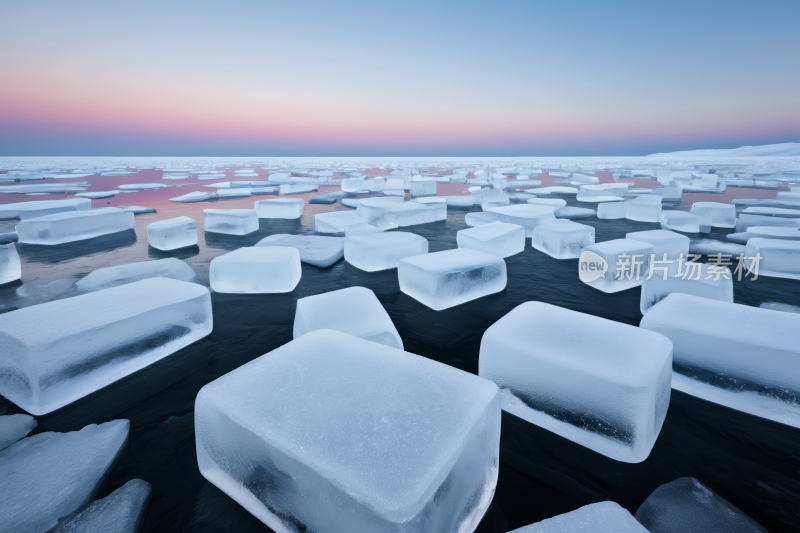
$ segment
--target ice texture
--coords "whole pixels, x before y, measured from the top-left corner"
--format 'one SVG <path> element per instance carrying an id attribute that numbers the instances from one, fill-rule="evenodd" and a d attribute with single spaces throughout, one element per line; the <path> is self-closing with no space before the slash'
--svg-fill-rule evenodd
<path id="1" fill-rule="evenodd" d="M 329 192 L 316 195 L 310 198 L 308 202 L 310 204 L 334 204 L 338 200 L 342 198 L 347 198 L 352 196 L 352 194 L 348 192 L 342 191 L 338 191 L 334 192 Z"/>
<path id="2" fill-rule="evenodd" d="M 0 416 L 0 450 L 4 449 L 23 438 L 37 426 L 35 419 L 29 415 L 21 414 L 13 414 L 15 415 Z"/>
<path id="3" fill-rule="evenodd" d="M 224 189 L 218 189 L 216 194 L 219 199 L 224 199 L 243 198 L 250 197 L 252 193 L 250 188 L 226 188 Z"/>
<path id="4" fill-rule="evenodd" d="M 684 258 L 688 256 L 689 250 L 690 239 L 683 235 L 671 231 L 663 230 L 651 230 L 627 233 L 625 238 L 633 240 L 650 243 L 654 246 L 653 252 L 656 260 L 662 260 L 665 252 L 667 255 L 667 259 L 678 259 L 682 253 Z"/>
<path id="5" fill-rule="evenodd" d="M 302 272 L 298 248 L 283 246 L 257 246 L 240 248 L 211 260 L 209 275 L 211 287 L 215 292 L 249 294 L 291 292 L 299 282 Z"/>
<path id="6" fill-rule="evenodd" d="M 160 277 L 189 282 L 194 281 L 196 276 L 192 268 L 185 262 L 176 258 L 167 258 L 158 260 L 138 262 L 97 269 L 75 283 L 75 294 L 85 294 L 123 285 L 150 278 Z"/>
<path id="7" fill-rule="evenodd" d="M 104 290 L 16 310 L 0 315 L 0 394 L 28 412 L 37 415 L 49 413 L 108 385 L 171 354 L 209 334 L 212 329 L 211 299 L 208 289 L 200 285 L 166 278 L 152 278 Z"/>
<path id="8" fill-rule="evenodd" d="M 741 511 L 693 477 L 684 477 L 660 486 L 651 493 L 638 509 L 635 518 L 651 533 L 768 533 L 766 530 Z"/>
<path id="9" fill-rule="evenodd" d="M 0 244 L 0 285 L 21 279 L 21 262 L 15 244 L 12 242 L 5 244 Z"/>
<path id="10" fill-rule="evenodd" d="M 168 251 L 182 248 L 197 245 L 198 241 L 197 230 L 197 224 L 194 219 L 184 216 L 173 218 L 152 223 L 147 226 L 147 233 L 150 246 L 163 251 Z"/>
<path id="11" fill-rule="evenodd" d="M 245 209 L 206 209 L 203 211 L 204 231 L 234 235 L 245 235 L 258 231 L 259 227 L 258 219 L 255 210 Z"/>
<path id="12" fill-rule="evenodd" d="M 640 322 L 640 327 L 661 333 L 672 340 L 674 347 L 672 388 L 717 404 L 795 427 L 800 427 L 800 367 L 797 363 L 800 352 L 800 315 L 709 299 L 687 294 L 670 294 L 650 309 Z"/>
<path id="13" fill-rule="evenodd" d="M 748 240 L 744 252 L 746 258 L 755 258 L 759 253 L 761 258 L 758 262 L 749 259 L 745 259 L 745 265 L 751 272 L 755 273 L 757 263 L 757 272 L 759 276 L 775 277 L 800 280 L 800 241 L 781 239 L 763 238 L 757 237 Z"/>
<path id="14" fill-rule="evenodd" d="M 210 192 L 195 191 L 175 198 L 171 198 L 170 201 L 178 203 L 191 203 L 205 201 L 218 197 L 216 191 Z"/>
<path id="15" fill-rule="evenodd" d="M 361 287 L 351 287 L 299 299 L 297 304 L 292 335 L 295 339 L 311 331 L 326 329 L 335 330 L 367 340 L 402 350 L 403 343 L 391 319 L 371 289 Z"/>
<path id="16" fill-rule="evenodd" d="M 537 226 L 534 230 L 532 241 L 532 247 L 557 259 L 564 259 L 579 258 L 582 249 L 595 243 L 595 228 L 590 226 L 569 221 L 561 220 L 553 223 Z"/>
<path id="17" fill-rule="evenodd" d="M 501 390 L 502 404 L 505 411 L 615 460 L 637 464 L 647 458 L 660 432 L 670 402 L 672 367 L 672 343 L 663 336 L 628 325 L 540 302 L 527 302 L 518 306 L 486 330 L 481 341 L 479 364 L 479 375 L 495 382 Z M 569 324 L 573 334 L 564 334 L 564 324 Z"/>
<path id="18" fill-rule="evenodd" d="M 72 198 L 74 199 L 36 201 L 30 202 L 12 203 L 0 205 L 0 219 L 18 218 L 22 220 L 44 216 L 63 212 L 82 211 L 87 211 L 91 210 L 91 200 L 80 198 Z"/>
<path id="19" fill-rule="evenodd" d="M 15 227 L 19 237 L 19 242 L 32 244 L 53 245 L 89 239 L 104 235 L 133 229 L 135 224 L 133 213 L 116 208 L 105 208 L 86 211 L 71 211 L 53 214 L 31 219 L 24 219 Z"/>
<path id="20" fill-rule="evenodd" d="M 96 191 L 90 192 L 78 193 L 74 196 L 90 199 L 96 199 L 111 198 L 117 195 L 120 191 L 115 190 L 111 191 Z"/>
<path id="21" fill-rule="evenodd" d="M 398 278 L 401 291 L 434 310 L 438 311 L 446 309 L 504 290 L 507 282 L 506 264 L 502 258 L 477 250 L 466 248 L 454 249 L 406 258 L 398 261 Z"/>
<path id="22" fill-rule="evenodd" d="M 714 271 L 710 271 L 708 264 L 700 263 L 690 267 L 677 261 L 671 263 L 659 265 L 651 263 L 654 267 L 651 278 L 646 277 L 641 289 L 640 310 L 643 315 L 652 307 L 670 294 L 675 293 L 691 294 L 697 296 L 727 302 L 733 302 L 733 277 L 729 269 L 724 267 L 715 267 Z M 656 261 L 663 261 L 663 257 L 656 253 Z"/>
<path id="23" fill-rule="evenodd" d="M 532 198 L 527 200 L 527 203 L 531 204 L 540 205 L 552 206 L 557 208 L 561 207 L 566 206 L 566 201 L 562 199 L 550 198 Z"/>
<path id="24" fill-rule="evenodd" d="M 150 484 L 140 479 L 133 479 L 104 498 L 94 501 L 86 508 L 60 521 L 57 527 L 49 533 L 139 533 L 152 493 Z"/>
<path id="25" fill-rule="evenodd" d="M 447 206 L 446 201 L 427 202 L 405 201 L 401 198 L 368 198 L 360 201 L 357 208 L 357 212 L 369 225 L 379 225 L 387 222 L 402 227 L 433 222 L 446 219 L 447 213 Z"/>
<path id="26" fill-rule="evenodd" d="M 736 220 L 735 228 L 737 232 L 744 232 L 748 231 L 750 227 L 762 226 L 783 227 L 800 228 L 800 219 L 791 217 L 784 217 L 751 213 L 747 213 L 743 211 Z"/>
<path id="27" fill-rule="evenodd" d="M 467 248 L 481 251 L 502 258 L 508 257 L 524 251 L 525 243 L 525 230 L 522 226 L 500 222 L 492 222 L 488 224 L 457 231 L 457 243 L 459 248 Z"/>
<path id="28" fill-rule="evenodd" d="M 661 214 L 660 221 L 663 229 L 665 229 L 687 233 L 698 233 L 700 229 L 699 221 L 696 215 L 684 211 L 672 210 L 663 210 Z"/>
<path id="29" fill-rule="evenodd" d="M 130 206 L 122 208 L 123 210 L 128 211 L 134 213 L 134 215 L 141 214 L 155 213 L 157 212 L 155 208 L 148 207 L 142 206 Z"/>
<path id="30" fill-rule="evenodd" d="M 622 219 L 627 217 L 627 203 L 623 201 L 612 201 L 610 202 L 603 202 L 598 205 L 597 216 L 600 219 Z"/>
<path id="31" fill-rule="evenodd" d="M 565 219 L 586 218 L 596 216 L 597 210 L 572 206 L 564 206 L 558 208 L 554 211 L 554 215 L 558 218 Z"/>
<path id="32" fill-rule="evenodd" d="M 746 244 L 749 239 L 754 238 L 782 239 L 789 240 L 800 240 L 800 227 L 764 226 L 753 226 L 748 228 L 746 232 L 738 233 L 733 233 L 726 235 L 726 238 L 735 242 Z"/>
<path id="33" fill-rule="evenodd" d="M 280 198 L 276 199 L 262 200 L 254 202 L 254 208 L 258 218 L 295 219 L 299 218 L 303 214 L 305 202 L 303 198 Z"/>
<path id="34" fill-rule="evenodd" d="M 277 234 L 264 238 L 254 246 L 275 246 L 294 247 L 299 251 L 300 261 L 309 264 L 322 268 L 329 267 L 344 256 L 344 238 L 340 237 L 305 235 Z"/>
<path id="35" fill-rule="evenodd" d="M 498 471 L 500 424 L 500 406 L 497 387 L 489 381 L 423 357 L 331 330 L 319 330 L 310 332 L 208 384 L 199 392 L 194 409 L 198 463 L 202 475 L 276 532 L 324 531 L 330 533 L 408 533 L 424 531 L 472 532 L 476 528 L 493 497 Z"/>
<path id="36" fill-rule="evenodd" d="M 57 525 L 57 521 L 86 505 L 101 492 L 108 476 L 124 452 L 127 443 L 129 428 L 129 420 L 115 420 L 99 425 L 91 424 L 78 431 L 66 433 L 45 432 L 23 439 L 0 452 L 0 512 L 0 531 L 10 533 L 27 532 L 44 533 Z"/>
<path id="37" fill-rule="evenodd" d="M 585 283 L 597 289 L 607 293 L 613 293 L 633 288 L 641 285 L 646 277 L 650 267 L 650 257 L 653 252 L 653 244 L 627 239 L 616 239 L 595 244 L 584 248 L 584 252 L 592 252 L 604 260 L 607 265 L 607 269 L 603 275 L 594 280 Z M 583 270 L 587 269 L 585 262 L 581 259 L 578 267 Z"/>
<path id="38" fill-rule="evenodd" d="M 318 189 L 318 185 L 300 184 L 280 184 L 280 194 L 283 195 L 298 194 L 312 192 L 316 192 Z"/>
<path id="39" fill-rule="evenodd" d="M 494 220 L 519 225 L 525 227 L 526 233 L 526 237 L 532 237 L 535 226 L 549 223 L 555 220 L 554 212 L 554 206 L 550 206 L 526 204 L 519 204 L 493 208 L 486 211 L 487 215 L 494 217 Z"/>
<path id="40" fill-rule="evenodd" d="M 411 195 L 414 196 L 435 195 L 437 192 L 437 181 L 412 181 L 409 188 Z"/>
<path id="41" fill-rule="evenodd" d="M 795 313 L 800 313 L 800 306 L 795 306 L 787 304 L 776 302 L 763 302 L 759 307 L 763 309 L 773 310 L 777 311 Z"/>
<path id="42" fill-rule="evenodd" d="M 729 204 L 725 204 L 714 202 L 696 202 L 692 204 L 691 213 L 696 215 L 700 226 L 709 226 L 723 228 L 734 228 L 736 225 L 736 206 Z"/>
<path id="43" fill-rule="evenodd" d="M 626 510 L 614 502 L 606 501 L 585 506 L 576 510 L 563 514 L 514 530 L 509 533 L 649 533 L 646 529 Z"/>
<path id="44" fill-rule="evenodd" d="M 350 236 L 345 240 L 344 249 L 344 257 L 347 262 L 360 269 L 369 272 L 397 268 L 400 259 L 428 253 L 428 240 L 410 232 L 395 232 L 378 233 Z"/>
<path id="45" fill-rule="evenodd" d="M 661 196 L 650 196 L 644 195 L 625 202 L 626 206 L 626 219 L 644 222 L 660 222 L 662 207 Z"/>

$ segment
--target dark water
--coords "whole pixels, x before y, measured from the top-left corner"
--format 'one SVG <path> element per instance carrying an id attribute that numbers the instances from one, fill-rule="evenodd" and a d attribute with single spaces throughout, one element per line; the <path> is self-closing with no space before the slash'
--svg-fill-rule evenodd
<path id="1" fill-rule="evenodd" d="M 203 385 L 263 354 L 291 341 L 296 299 L 351 286 L 372 288 L 392 319 L 408 351 L 477 374 L 480 339 L 487 328 L 519 304 L 533 299 L 633 325 L 639 324 L 639 288 L 607 295 L 578 281 L 576 260 L 556 260 L 529 247 L 522 253 L 506 259 L 509 283 L 503 292 L 444 311 L 434 312 L 399 291 L 396 270 L 366 273 L 342 261 L 325 270 L 304 263 L 302 279 L 292 294 L 236 295 L 213 293 L 214 331 L 208 337 L 155 364 L 58 411 L 38 418 L 37 432 L 78 430 L 87 424 L 122 418 L 131 420 L 130 449 L 109 479 L 108 492 L 137 477 L 153 484 L 153 498 L 143 531 L 240 532 L 269 530 L 200 476 L 196 463 L 193 421 L 194 398 Z M 695 476 L 773 532 L 800 531 L 800 431 L 673 392 L 669 413 L 653 452 L 645 462 L 634 465 L 616 462 L 505 413 L 502 424 L 500 476 L 494 501 L 478 532 L 503 532 L 598 501 L 612 499 L 633 512 L 654 488 L 681 476 Z M 159 208 L 159 214 L 137 216 L 136 231 L 81 243 L 47 247 L 18 245 L 24 272 L 23 282 L 0 287 L 0 312 L 45 301 L 95 268 L 173 256 L 190 263 L 201 283 L 208 284 L 208 261 L 219 255 L 277 233 L 313 233 L 313 213 L 294 221 L 262 220 L 259 233 L 238 237 L 200 233 L 200 246 L 165 254 L 147 247 L 146 224 L 181 214 L 182 206 Z M 800 305 L 800 281 L 762 278 L 734 283 L 735 302 L 756 306 L 766 301 Z M 403 228 L 428 239 L 431 252 L 456 248 L 456 231 L 465 228 L 465 211 L 451 210 L 446 221 Z M 657 224 L 579 218 L 578 222 L 595 226 L 597 242 L 624 237 L 627 232 L 659 228 Z M 0 398 L 0 415 L 20 411 L 17 407 Z M 708 238 L 724 239 L 725 231 L 715 230 Z M 242 207 L 232 202 L 212 207 Z"/>

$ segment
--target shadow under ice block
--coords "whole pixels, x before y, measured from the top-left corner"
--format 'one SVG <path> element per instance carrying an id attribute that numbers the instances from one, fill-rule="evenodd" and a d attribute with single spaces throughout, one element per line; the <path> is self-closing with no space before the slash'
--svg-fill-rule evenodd
<path id="1" fill-rule="evenodd" d="M 134 219 L 134 214 L 117 208 L 105 208 L 86 211 L 71 211 L 58 213 L 35 218 L 22 220 L 16 227 L 20 242 L 30 244 L 53 245 L 89 239 L 100 236 L 133 229 L 135 224 Z"/>
<path id="2" fill-rule="evenodd" d="M 649 310 L 640 323 L 640 327 L 663 334 L 671 340 L 674 346 L 672 387 L 687 394 L 740 411 L 795 427 L 800 427 L 800 314 L 784 312 L 713 300 L 686 294 L 671 294 Z"/>
<path id="3" fill-rule="evenodd" d="M 203 223 L 205 232 L 210 232 L 234 235 L 246 235 L 259 230 L 259 222 L 255 211 L 248 209 L 205 209 L 203 212 Z"/>
<path id="4" fill-rule="evenodd" d="M 672 343 L 661 335 L 643 331 L 639 328 L 540 302 L 528 302 L 518 306 L 486 330 L 481 341 L 479 363 L 479 375 L 496 383 L 501 390 L 503 410 L 608 457 L 626 463 L 639 463 L 647 458 L 661 430 L 670 402 L 672 371 Z"/>
<path id="5" fill-rule="evenodd" d="M 515 530 L 509 533 L 650 533 L 630 513 L 615 502 L 605 501 L 584 506 L 574 511 L 556 516 Z"/>
<path id="6" fill-rule="evenodd" d="M 200 285 L 166 278 L 152 278 L 104 290 L 16 310 L 0 315 L 0 394 L 33 415 L 42 415 L 60 408 L 145 367 L 208 335 L 212 329 L 211 299 L 208 289 Z"/>
<path id="7" fill-rule="evenodd" d="M 331 330 L 319 330 L 310 332 L 204 386 L 196 398 L 195 425 L 198 464 L 202 475 L 278 533 L 303 532 L 354 533 L 473 532 L 493 498 L 498 472 L 501 409 L 497 387 L 489 381 L 423 357 Z"/>
<path id="8" fill-rule="evenodd" d="M 198 244 L 197 228 L 197 224 L 195 220 L 185 216 L 173 218 L 152 223 L 147 226 L 147 233 L 150 246 L 163 251 L 168 251 L 196 245 Z"/>

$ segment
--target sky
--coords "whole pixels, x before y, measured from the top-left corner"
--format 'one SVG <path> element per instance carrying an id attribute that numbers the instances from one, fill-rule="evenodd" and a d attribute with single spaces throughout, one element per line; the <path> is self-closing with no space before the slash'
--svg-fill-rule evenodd
<path id="1" fill-rule="evenodd" d="M 140 0 L 132 3 L 115 0 L 0 1 L 0 155 L 237 156 L 519 156 L 638 155 L 671 151 L 800 141 L 800 3 L 796 1 L 534 1 L 402 1 Z"/>

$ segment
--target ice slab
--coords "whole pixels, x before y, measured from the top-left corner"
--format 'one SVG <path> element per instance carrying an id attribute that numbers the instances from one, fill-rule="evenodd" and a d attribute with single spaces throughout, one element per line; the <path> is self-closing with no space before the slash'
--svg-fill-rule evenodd
<path id="1" fill-rule="evenodd" d="M 471 193 L 471 195 L 478 196 L 482 210 L 486 211 L 492 208 L 506 206 L 510 204 L 510 199 L 504 191 L 497 189 L 480 189 L 482 190 Z"/>
<path id="2" fill-rule="evenodd" d="M 660 221 L 663 229 L 665 229 L 687 233 L 698 233 L 700 229 L 699 221 L 697 216 L 689 212 L 674 210 L 662 210 Z"/>
<path id="3" fill-rule="evenodd" d="M 800 240 L 800 226 L 796 227 L 770 226 L 754 226 L 748 228 L 746 232 L 738 233 L 733 233 L 726 235 L 726 238 L 738 243 L 746 244 L 749 239 L 756 238 L 781 239 L 790 240 Z"/>
<path id="4" fill-rule="evenodd" d="M 698 217 L 698 222 L 700 226 L 709 226 L 723 228 L 734 228 L 736 225 L 736 208 L 734 205 L 715 202 L 694 202 L 690 211 Z"/>
<path id="5" fill-rule="evenodd" d="M 406 258 L 398 261 L 398 278 L 401 291 L 434 310 L 440 311 L 504 290 L 507 282 L 506 264 L 504 260 L 496 256 L 477 250 L 460 248 Z"/>
<path id="6" fill-rule="evenodd" d="M 13 414 L 15 415 L 0 416 L 0 450 L 4 449 L 23 438 L 37 426 L 35 419 L 29 415 L 21 414 Z"/>
<path id="7" fill-rule="evenodd" d="M 314 185 L 298 184 L 280 184 L 280 194 L 283 195 L 298 194 L 318 191 L 318 186 Z"/>
<path id="8" fill-rule="evenodd" d="M 110 198 L 115 196 L 121 191 L 112 190 L 114 191 L 99 191 L 78 193 L 75 195 L 82 198 L 93 199 L 97 199 Z"/>
<path id="9" fill-rule="evenodd" d="M 475 204 L 475 198 L 471 195 L 465 195 L 461 196 L 446 196 L 440 197 L 445 199 L 448 208 L 467 209 L 472 208 Z"/>
<path id="10" fill-rule="evenodd" d="M 357 212 L 368 224 L 379 226 L 385 222 L 395 224 L 400 227 L 429 223 L 446 219 L 447 213 L 447 207 L 446 202 L 434 202 L 426 203 L 414 201 L 405 201 L 401 198 L 371 198 L 361 200 L 358 205 Z"/>
<path id="11" fill-rule="evenodd" d="M 437 191 L 437 181 L 412 181 L 410 184 L 409 190 L 412 196 L 436 195 Z"/>
<path id="12" fill-rule="evenodd" d="M 800 367 L 797 363 L 800 352 L 800 315 L 714 300 L 686 294 L 670 294 L 649 310 L 640 323 L 640 327 L 661 333 L 671 339 L 674 346 L 672 387 L 688 394 L 737 410 L 800 428 Z"/>
<path id="13" fill-rule="evenodd" d="M 57 525 L 57 521 L 86 505 L 101 492 L 108 476 L 124 452 L 128 440 L 129 424 L 128 420 L 116 420 L 98 425 L 88 425 L 81 430 L 67 433 L 45 432 L 23 439 L 0 452 L 0 505 L 1 527 L 4 532 L 45 532 Z"/>
<path id="14" fill-rule="evenodd" d="M 294 247 L 299 251 L 300 261 L 309 264 L 322 268 L 329 267 L 344 256 L 344 238 L 340 237 L 305 235 L 277 234 L 264 238 L 254 246 L 275 246 Z"/>
<path id="15" fill-rule="evenodd" d="M 651 533 L 768 533 L 766 530 L 737 508 L 721 497 L 695 478 L 685 477 L 660 486 L 649 495 L 636 512 L 636 520 L 640 523 Z"/>
<path id="16" fill-rule="evenodd" d="M 627 208 L 626 213 L 626 219 L 644 222 L 660 222 L 662 207 L 661 196 L 648 196 L 644 195 L 625 202 Z"/>
<path id="17" fill-rule="evenodd" d="M 183 261 L 176 258 L 166 258 L 158 260 L 138 262 L 97 269 L 75 283 L 75 295 L 85 294 L 123 285 L 146 279 L 159 277 L 168 278 L 180 281 L 191 282 L 195 280 L 195 273 L 190 266 Z"/>
<path id="18" fill-rule="evenodd" d="M 156 189 L 170 186 L 162 183 L 143 183 L 141 184 L 127 184 L 119 185 L 117 189 L 124 190 L 139 190 Z"/>
<path id="19" fill-rule="evenodd" d="M 217 191 L 209 192 L 204 192 L 196 191 L 175 198 L 171 198 L 170 201 L 178 203 L 191 203 L 205 201 L 210 200 L 217 197 Z"/>
<path id="20" fill-rule="evenodd" d="M 104 290 L 16 310 L 0 315 L 0 393 L 18 406 L 35 415 L 46 414 L 77 400 L 161 359 L 209 334 L 212 328 L 211 300 L 208 289 L 197 284 L 159 277 L 144 280 Z"/>
<path id="21" fill-rule="evenodd" d="M 329 192 L 316 195 L 310 198 L 308 202 L 310 204 L 333 204 L 341 198 L 347 198 L 352 196 L 352 194 L 347 192 L 341 191 L 337 191 L 335 192 Z"/>
<path id="22" fill-rule="evenodd" d="M 195 220 L 185 216 L 183 216 L 152 223 L 147 226 L 147 233 L 150 246 L 163 251 L 168 251 L 182 248 L 197 245 L 198 241 L 197 230 L 197 224 Z"/>
<path id="23" fill-rule="evenodd" d="M 209 232 L 220 233 L 234 235 L 244 235 L 252 233 L 259 230 L 259 223 L 255 210 L 245 209 L 204 209 L 203 216 L 204 231 Z"/>
<path id="24" fill-rule="evenodd" d="M 89 239 L 104 235 L 134 229 L 134 214 L 117 208 L 104 208 L 87 211 L 75 211 L 63 212 L 31 219 L 23 219 L 16 227 L 16 231 L 19 236 L 19 241 L 23 243 L 45 245 L 53 245 Z"/>
<path id="25" fill-rule="evenodd" d="M 391 319 L 371 289 L 360 287 L 350 287 L 339 290 L 299 299 L 297 303 L 293 331 L 293 338 L 297 338 L 309 332 L 324 329 L 335 330 L 367 340 L 402 350 L 403 343 Z"/>
<path id="26" fill-rule="evenodd" d="M 360 269 L 369 272 L 397 268 L 399 259 L 428 253 L 428 240 L 411 232 L 397 232 L 375 233 L 362 235 L 348 236 L 344 245 L 344 257 L 347 262 Z"/>
<path id="27" fill-rule="evenodd" d="M 481 212 L 467 213 L 465 217 L 465 223 L 469 226 L 474 227 L 498 221 L 500 217 L 492 212 L 486 211 L 488 212 Z"/>
<path id="28" fill-rule="evenodd" d="M 576 510 L 563 514 L 514 530 L 509 533 L 649 533 L 629 512 L 614 502 L 606 501 L 587 505 Z"/>
<path id="29" fill-rule="evenodd" d="M 625 238 L 633 240 L 650 243 L 654 246 L 653 252 L 656 260 L 663 260 L 663 254 L 667 253 L 667 259 L 678 259 L 682 253 L 685 258 L 689 253 L 690 239 L 683 235 L 670 231 L 662 229 L 627 233 Z"/>
<path id="30" fill-rule="evenodd" d="M 761 226 L 784 227 L 800 228 L 800 219 L 787 217 L 782 217 L 749 213 L 743 211 L 736 220 L 735 228 L 737 232 L 744 232 L 748 231 L 750 227 Z"/>
<path id="31" fill-rule="evenodd" d="M 793 240 L 762 238 L 748 239 L 744 253 L 747 258 L 753 258 L 760 254 L 760 261 L 745 260 L 745 264 L 750 271 L 761 276 L 776 277 L 790 279 L 800 279 L 800 241 Z"/>
<path id="32" fill-rule="evenodd" d="M 643 315 L 652 307 L 672 293 L 680 293 L 732 303 L 733 299 L 733 277 L 729 268 L 723 267 L 713 267 L 709 269 L 709 264 L 680 262 L 672 259 L 667 259 L 668 263 L 664 263 L 664 258 L 656 253 L 655 262 L 651 262 L 652 273 L 649 271 L 642 286 L 640 301 L 640 310 Z"/>
<path id="33" fill-rule="evenodd" d="M 259 218 L 296 219 L 303 215 L 305 200 L 301 198 L 277 198 L 279 199 L 262 200 L 254 202 L 254 210 Z"/>
<path id="34" fill-rule="evenodd" d="M 457 243 L 459 248 L 467 248 L 481 251 L 502 258 L 508 257 L 524 251 L 525 241 L 525 229 L 521 226 L 500 222 L 492 222 L 487 224 L 458 231 L 457 236 Z"/>
<path id="35" fill-rule="evenodd" d="M 140 479 L 133 479 L 104 498 L 94 501 L 86 508 L 60 521 L 57 527 L 49 533 L 138 533 L 142 525 L 152 492 L 150 484 Z"/>
<path id="36" fill-rule="evenodd" d="M 428 359 L 332 330 L 316 330 L 298 338 L 203 387 L 196 400 L 195 421 L 198 463 L 202 475 L 274 530 L 282 532 L 321 531 L 333 533 L 371 532 L 376 533 L 409 533 L 421 531 L 474 531 L 494 495 L 499 459 L 500 411 L 498 391 L 492 382 Z"/>
<path id="37" fill-rule="evenodd" d="M 774 302 L 763 302 L 759 307 L 763 309 L 785 312 L 796 313 L 800 313 L 800 306 L 795 306 L 782 303 Z"/>
<path id="38" fill-rule="evenodd" d="M 747 207 L 741 213 L 748 214 L 788 218 L 800 218 L 800 209 L 792 209 L 772 207 Z"/>
<path id="39" fill-rule="evenodd" d="M 551 206 L 558 208 L 561 207 L 566 206 L 566 201 L 562 199 L 554 198 L 532 198 L 527 200 L 527 203 L 531 204 Z"/>
<path id="40" fill-rule="evenodd" d="M 315 231 L 322 233 L 345 233 L 349 231 L 355 231 L 365 233 L 367 232 L 367 222 L 356 212 L 348 210 L 344 211 L 337 211 L 315 214 Z"/>
<path id="41" fill-rule="evenodd" d="M 694 254 L 709 255 L 715 255 L 719 253 L 725 254 L 729 254 L 736 257 L 745 252 L 745 246 L 738 244 L 731 243 L 710 239 L 690 239 L 690 253 Z"/>
<path id="42" fill-rule="evenodd" d="M 569 221 L 565 220 L 538 226 L 534 230 L 532 241 L 532 247 L 557 259 L 579 258 L 582 249 L 595 243 L 595 231 L 593 227 Z"/>
<path id="43" fill-rule="evenodd" d="M 134 213 L 134 215 L 141 214 L 155 213 L 157 212 L 155 208 L 146 207 L 142 206 L 131 206 L 122 208 L 123 210 Z"/>
<path id="44" fill-rule="evenodd" d="M 246 198 L 251 196 L 251 188 L 228 188 L 226 189 L 218 189 L 216 194 L 219 199 L 227 199 L 242 198 Z"/>
<path id="45" fill-rule="evenodd" d="M 597 216 L 600 219 L 622 219 L 627 217 L 627 203 L 622 201 L 613 201 L 611 202 L 603 202 L 598 205 Z"/>
<path id="46" fill-rule="evenodd" d="M 659 434 L 669 405 L 672 370 L 672 343 L 663 336 L 628 325 L 540 302 L 528 302 L 518 306 L 485 331 L 481 343 L 478 374 L 495 382 L 501 390 L 503 410 L 611 458 L 628 463 L 639 463 L 647 458 Z M 563 329 L 565 323 L 581 334 L 565 335 Z"/>
<path id="47" fill-rule="evenodd" d="M 257 246 L 240 248 L 211 260 L 209 276 L 211 287 L 215 292 L 245 294 L 280 293 L 291 292 L 299 282 L 302 274 L 299 251 L 295 247 L 277 246 Z"/>
<path id="48" fill-rule="evenodd" d="M 555 221 L 554 210 L 554 206 L 549 206 L 526 204 L 519 204 L 501 207 L 492 208 L 485 212 L 498 221 L 519 225 L 524 227 L 526 231 L 526 237 L 533 237 L 534 227 Z"/>
<path id="49" fill-rule="evenodd" d="M 5 244 L 0 244 L 0 285 L 21 279 L 21 262 L 15 244 L 12 242 Z"/>
<path id="50" fill-rule="evenodd" d="M 643 282 L 650 268 L 650 257 L 654 248 L 652 244 L 628 239 L 616 239 L 594 244 L 584 248 L 579 258 L 579 277 L 584 283 L 604 292 L 611 293 L 617 292 L 640 286 Z"/>
<path id="51" fill-rule="evenodd" d="M 568 195 L 577 194 L 579 191 L 579 189 L 574 187 L 558 186 L 550 186 L 546 187 L 541 187 L 529 192 L 534 192 L 537 196 L 553 194 L 560 195 Z"/>
<path id="52" fill-rule="evenodd" d="M 554 216 L 558 218 L 565 219 L 586 218 L 596 216 L 597 212 L 596 210 L 571 206 L 558 207 L 554 212 Z"/>

